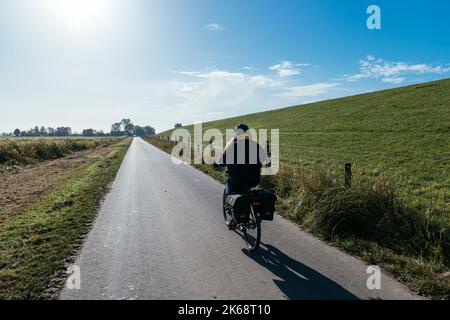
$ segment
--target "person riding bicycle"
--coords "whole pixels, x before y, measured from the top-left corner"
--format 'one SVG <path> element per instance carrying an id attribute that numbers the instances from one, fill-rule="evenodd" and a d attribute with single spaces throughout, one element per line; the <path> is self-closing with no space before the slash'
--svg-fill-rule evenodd
<path id="1" fill-rule="evenodd" d="M 254 140 L 249 132 L 249 127 L 245 124 L 240 124 L 234 129 L 235 135 L 227 144 L 223 152 L 219 158 L 214 164 L 215 169 L 226 166 L 228 169 L 228 176 L 226 190 L 226 195 L 239 193 L 257 186 L 260 182 L 261 174 L 261 167 L 270 166 L 271 162 L 266 150 Z"/>

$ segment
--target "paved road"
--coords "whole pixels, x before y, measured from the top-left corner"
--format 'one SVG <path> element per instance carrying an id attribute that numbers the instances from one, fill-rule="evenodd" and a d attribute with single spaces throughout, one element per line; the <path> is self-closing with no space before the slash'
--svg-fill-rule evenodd
<path id="1" fill-rule="evenodd" d="M 228 231 L 224 226 L 221 206 L 223 186 L 211 178 L 187 165 L 176 165 L 171 162 L 170 156 L 138 138 L 132 143 L 112 187 L 103 204 L 97 220 L 84 245 L 77 262 L 81 271 L 81 290 L 64 289 L 61 299 L 381 299 L 417 299 L 401 285 L 383 274 L 381 280 L 381 290 L 368 290 L 366 284 L 368 276 L 367 267 L 364 263 L 331 247 L 302 231 L 295 225 L 277 216 L 273 222 L 263 223 L 262 248 L 259 254 L 246 253 L 244 241 L 237 232 Z"/>

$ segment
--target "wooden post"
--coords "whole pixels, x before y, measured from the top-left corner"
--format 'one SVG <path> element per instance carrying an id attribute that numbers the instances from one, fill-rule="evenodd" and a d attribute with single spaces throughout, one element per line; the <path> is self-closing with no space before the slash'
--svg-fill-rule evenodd
<path id="1" fill-rule="evenodd" d="M 345 186 L 346 188 L 350 188 L 352 185 L 352 164 L 350 163 L 346 163 L 345 166 Z"/>

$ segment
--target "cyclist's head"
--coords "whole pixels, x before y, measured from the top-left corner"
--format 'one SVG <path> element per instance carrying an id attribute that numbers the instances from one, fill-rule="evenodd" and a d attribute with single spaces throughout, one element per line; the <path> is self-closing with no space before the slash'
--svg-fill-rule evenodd
<path id="1" fill-rule="evenodd" d="M 238 136 L 242 134 L 245 134 L 249 129 L 249 127 L 245 124 L 239 124 L 234 130 L 236 136 Z"/>

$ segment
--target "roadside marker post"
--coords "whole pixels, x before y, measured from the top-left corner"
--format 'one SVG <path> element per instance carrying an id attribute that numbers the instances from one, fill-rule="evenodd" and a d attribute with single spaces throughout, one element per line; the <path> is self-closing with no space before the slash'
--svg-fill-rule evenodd
<path id="1" fill-rule="evenodd" d="M 352 164 L 350 163 L 345 163 L 345 187 L 347 188 L 351 188 L 352 184 Z"/>

